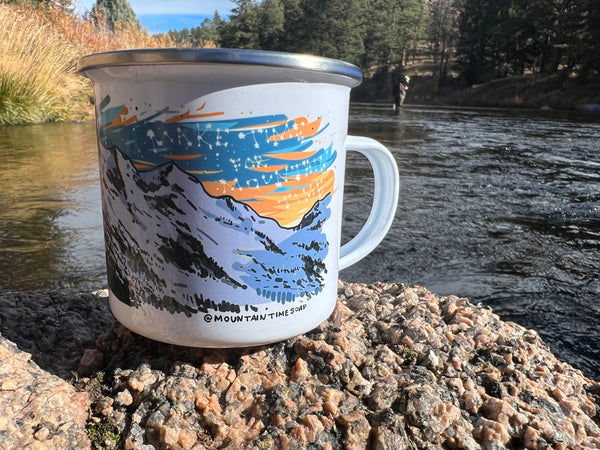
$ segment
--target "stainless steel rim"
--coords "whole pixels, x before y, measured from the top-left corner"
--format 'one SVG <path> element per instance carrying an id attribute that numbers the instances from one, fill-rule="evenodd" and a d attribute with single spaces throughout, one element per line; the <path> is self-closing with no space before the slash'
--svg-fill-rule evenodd
<path id="1" fill-rule="evenodd" d="M 354 80 L 357 86 L 362 80 L 362 73 L 358 67 L 349 63 L 334 59 L 316 56 L 291 53 L 256 50 L 236 49 L 167 48 L 169 49 L 148 49 L 115 51 L 88 55 L 81 58 L 78 63 L 78 72 L 84 72 L 92 69 L 115 66 L 163 65 L 178 64 L 240 64 L 305 70 L 346 76 Z"/>

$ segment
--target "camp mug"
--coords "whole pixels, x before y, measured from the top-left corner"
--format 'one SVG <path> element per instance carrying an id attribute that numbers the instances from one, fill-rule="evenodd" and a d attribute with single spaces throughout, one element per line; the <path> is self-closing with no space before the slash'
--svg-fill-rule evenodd
<path id="1" fill-rule="evenodd" d="M 91 79 L 94 84 L 102 202 L 110 307 L 117 320 L 132 331 L 163 342 L 200 347 L 250 346 L 278 341 L 307 332 L 328 318 L 336 304 L 338 271 L 362 259 L 380 243 L 394 219 L 399 187 L 397 166 L 390 151 L 372 139 L 347 136 L 349 90 L 363 80 L 358 67 L 333 59 L 288 53 L 225 49 L 149 49 L 108 52 L 82 57 L 77 70 Z M 368 157 L 374 172 L 374 198 L 371 212 L 361 231 L 340 249 L 345 160 L 346 150 L 358 151 Z"/>

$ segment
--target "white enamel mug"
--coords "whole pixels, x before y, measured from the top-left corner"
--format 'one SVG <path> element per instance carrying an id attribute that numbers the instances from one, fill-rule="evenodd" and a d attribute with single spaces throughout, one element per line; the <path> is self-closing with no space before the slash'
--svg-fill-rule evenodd
<path id="1" fill-rule="evenodd" d="M 347 135 L 349 92 L 363 80 L 359 68 L 347 63 L 320 57 L 262 51 L 218 49 L 161 49 L 108 52 L 86 56 L 79 61 L 79 71 L 94 82 L 102 199 L 110 306 L 114 316 L 126 327 L 149 338 L 175 344 L 200 347 L 252 346 L 278 341 L 307 332 L 328 318 L 336 304 L 338 272 L 363 258 L 379 244 L 393 222 L 398 199 L 399 183 L 397 166 L 391 153 L 375 140 Z M 367 156 L 374 171 L 374 200 L 369 218 L 357 236 L 340 248 L 344 178 L 346 151 L 357 151 Z"/>

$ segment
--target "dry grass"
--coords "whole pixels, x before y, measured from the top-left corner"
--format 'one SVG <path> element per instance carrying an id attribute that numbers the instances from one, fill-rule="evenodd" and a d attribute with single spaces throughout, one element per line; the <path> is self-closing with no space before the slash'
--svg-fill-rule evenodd
<path id="1" fill-rule="evenodd" d="M 49 121 L 91 118 L 92 114 L 91 104 L 92 92 L 90 83 L 75 72 L 77 60 L 85 54 L 113 50 L 133 48 L 171 47 L 175 44 L 167 36 L 153 36 L 141 28 L 121 26 L 113 31 L 106 26 L 97 28 L 90 22 L 64 12 L 57 8 L 45 9 L 30 7 L 22 7 L 0 4 L 0 91 L 0 124 L 36 123 Z"/>
<path id="2" fill-rule="evenodd" d="M 57 102 L 58 91 L 57 87 L 70 70 L 73 62 L 73 50 L 49 24 L 45 23 L 36 15 L 30 15 L 30 11 L 1 6 L 0 11 L 0 73 L 0 123 L 38 122 L 48 119 L 58 119 L 61 115 Z"/>

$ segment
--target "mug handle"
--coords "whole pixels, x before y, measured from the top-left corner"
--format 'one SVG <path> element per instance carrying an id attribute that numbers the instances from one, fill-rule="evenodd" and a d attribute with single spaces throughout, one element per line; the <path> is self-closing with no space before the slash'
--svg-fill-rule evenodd
<path id="1" fill-rule="evenodd" d="M 387 233 L 394 219 L 399 196 L 399 177 L 396 161 L 388 149 L 378 142 L 370 138 L 354 136 L 347 136 L 345 146 L 348 151 L 357 151 L 367 157 L 373 169 L 374 185 L 373 205 L 367 220 L 357 235 L 340 248 L 339 270 L 349 267 L 368 255 L 383 239 Z"/>

